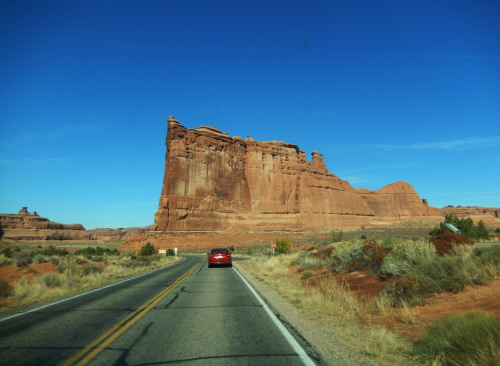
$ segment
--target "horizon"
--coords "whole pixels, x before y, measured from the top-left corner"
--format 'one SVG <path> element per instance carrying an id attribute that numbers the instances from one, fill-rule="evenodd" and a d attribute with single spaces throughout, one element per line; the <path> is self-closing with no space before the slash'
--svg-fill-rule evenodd
<path id="1" fill-rule="evenodd" d="M 494 0 L 457 2 L 449 0 L 403 3 L 397 0 L 336 2 L 272 1 L 235 2 L 231 1 L 109 1 L 25 3 L 11 0 L 0 3 L 0 45 L 5 56 L 0 63 L 0 213 L 16 213 L 25 206 L 51 221 L 68 224 L 79 223 L 87 229 L 142 227 L 152 225 L 159 202 L 165 166 L 167 119 L 170 114 L 186 127 L 212 126 L 232 136 L 251 137 L 259 141 L 277 140 L 299 146 L 310 162 L 312 150 L 322 154 L 328 171 L 354 186 L 375 191 L 400 180 L 409 184 L 433 207 L 500 207 L 500 41 L 500 2 Z"/>

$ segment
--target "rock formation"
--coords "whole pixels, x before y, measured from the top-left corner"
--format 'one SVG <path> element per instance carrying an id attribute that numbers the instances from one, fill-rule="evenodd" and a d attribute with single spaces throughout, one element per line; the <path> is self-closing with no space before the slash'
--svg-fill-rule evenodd
<path id="1" fill-rule="evenodd" d="M 28 212 L 27 207 L 23 207 L 17 214 L 0 214 L 0 224 L 2 228 L 7 229 L 41 229 L 64 230 L 86 230 L 81 224 L 62 224 L 50 221 L 46 218 L 40 217 L 36 212 L 30 213 Z"/>
<path id="2" fill-rule="evenodd" d="M 386 218 L 396 221 L 400 219 L 418 216 L 439 215 L 438 211 L 421 200 L 415 190 L 407 183 L 399 182 L 375 191 L 355 189 L 346 181 L 329 172 L 320 153 L 312 152 L 311 162 L 307 161 L 305 153 L 295 145 L 278 141 L 258 142 L 249 136 L 244 140 L 237 136 L 231 137 L 215 128 L 202 126 L 195 129 L 187 129 L 172 117 L 168 117 L 167 148 L 164 181 L 153 227 L 153 231 L 271 230 L 275 231 L 328 230 L 335 228 L 370 226 L 370 221 Z"/>

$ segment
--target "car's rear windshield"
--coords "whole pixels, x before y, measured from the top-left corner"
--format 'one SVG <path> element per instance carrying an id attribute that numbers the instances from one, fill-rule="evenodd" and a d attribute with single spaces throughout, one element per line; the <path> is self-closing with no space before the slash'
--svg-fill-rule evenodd
<path id="1" fill-rule="evenodd" d="M 215 253 L 229 253 L 228 249 L 212 249 L 212 251 L 210 252 Z"/>

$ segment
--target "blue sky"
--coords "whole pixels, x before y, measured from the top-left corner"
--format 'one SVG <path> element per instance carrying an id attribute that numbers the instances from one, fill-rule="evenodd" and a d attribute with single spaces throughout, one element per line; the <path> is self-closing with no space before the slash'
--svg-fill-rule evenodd
<path id="1" fill-rule="evenodd" d="M 153 223 L 163 180 L 167 118 L 171 114 L 189 129 L 203 125 L 214 126 L 232 136 L 251 136 L 258 141 L 279 140 L 298 145 L 309 157 L 313 150 L 323 153 L 328 170 L 355 186 L 375 190 L 400 180 L 410 183 L 432 206 L 461 205 L 500 207 L 500 4 L 499 0 L 401 1 L 259 1 L 29 1 L 0 1 L 0 213 L 16 213 L 23 205 L 58 223 L 82 223 L 86 228 L 147 226 Z"/>

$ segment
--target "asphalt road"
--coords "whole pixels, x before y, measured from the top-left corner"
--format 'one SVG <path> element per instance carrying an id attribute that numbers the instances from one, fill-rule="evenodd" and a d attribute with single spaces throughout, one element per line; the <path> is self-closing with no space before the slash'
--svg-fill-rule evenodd
<path id="1" fill-rule="evenodd" d="M 289 334 L 280 330 L 281 324 L 269 316 L 269 310 L 252 291 L 234 268 L 208 268 L 206 256 L 187 256 L 185 260 L 172 266 L 71 299 L 10 318 L 0 319 L 0 365 L 68 365 L 72 364 L 111 365 L 151 365 L 174 364 L 212 365 L 293 365 L 314 364 Z"/>

